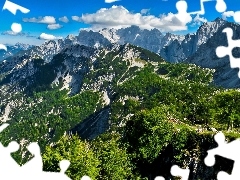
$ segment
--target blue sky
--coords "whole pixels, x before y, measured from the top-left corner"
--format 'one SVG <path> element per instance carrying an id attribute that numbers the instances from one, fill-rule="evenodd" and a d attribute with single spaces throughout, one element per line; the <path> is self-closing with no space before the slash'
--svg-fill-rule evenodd
<path id="1" fill-rule="evenodd" d="M 172 32 L 176 34 L 186 34 L 189 32 L 195 32 L 201 23 L 207 21 L 211 21 L 218 17 L 223 17 L 222 13 L 217 12 L 215 8 L 216 0 L 213 0 L 209 2 L 204 2 L 205 11 L 205 15 L 191 15 L 192 19 L 188 22 L 180 25 L 174 21 L 175 14 L 177 13 L 176 4 L 177 0 L 122 0 L 111 3 L 107 3 L 103 0 L 22 0 L 8 0 L 14 3 L 26 8 L 30 10 L 30 12 L 25 14 L 17 11 L 16 16 L 7 10 L 2 10 L 0 13 L 0 44 L 14 44 L 18 42 L 33 44 L 40 44 L 44 42 L 44 39 L 65 37 L 69 34 L 78 35 L 80 28 L 89 28 L 96 30 L 106 27 L 110 28 L 113 27 L 118 28 L 130 26 L 131 24 L 138 25 L 142 28 L 157 28 L 164 32 Z M 235 11 L 240 10 L 240 0 L 225 0 L 227 7 L 225 14 L 231 16 L 226 19 L 232 22 L 231 11 Z M 200 0 L 185 0 L 188 4 L 188 12 L 200 11 Z M 18 34 L 11 32 L 11 26 L 14 22 L 22 25 L 22 31 Z M 0 7 L 3 7 L 5 0 L 0 0 Z"/>

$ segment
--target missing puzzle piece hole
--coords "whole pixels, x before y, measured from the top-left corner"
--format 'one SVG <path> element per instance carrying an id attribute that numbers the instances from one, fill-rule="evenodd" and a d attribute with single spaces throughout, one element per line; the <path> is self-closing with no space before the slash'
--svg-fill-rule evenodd
<path id="1" fill-rule="evenodd" d="M 0 45 L 0 51 L 1 49 L 7 51 L 7 47 L 5 45 L 1 44 Z M 2 128 L 1 131 L 3 130 Z"/>
<path id="2" fill-rule="evenodd" d="M 21 24 L 17 23 L 13 23 L 11 26 L 12 31 L 17 34 L 21 32 L 22 31 L 22 27 Z"/>
<path id="3" fill-rule="evenodd" d="M 81 180 L 91 180 L 91 178 L 90 177 L 85 175 L 85 176 L 82 177 Z"/>
<path id="4" fill-rule="evenodd" d="M 230 159 L 223 157 L 222 157 L 218 155 L 210 155 L 210 157 L 214 158 L 212 162 L 213 164 L 207 164 L 205 160 L 207 159 L 204 159 L 204 161 L 206 165 L 207 166 L 212 169 L 212 168 L 214 169 L 216 173 L 215 175 L 217 175 L 219 171 L 228 172 L 226 173 L 231 174 L 234 166 L 234 161 Z M 214 160 L 214 163 L 213 162 Z"/>
<path id="5" fill-rule="evenodd" d="M 158 176 L 153 180 L 165 180 L 165 178 L 160 176 Z"/>
<path id="6" fill-rule="evenodd" d="M 70 166 L 70 162 L 67 160 L 62 160 L 59 164 L 61 171 L 59 172 L 64 173 L 65 173 L 65 172 L 68 168 Z"/>

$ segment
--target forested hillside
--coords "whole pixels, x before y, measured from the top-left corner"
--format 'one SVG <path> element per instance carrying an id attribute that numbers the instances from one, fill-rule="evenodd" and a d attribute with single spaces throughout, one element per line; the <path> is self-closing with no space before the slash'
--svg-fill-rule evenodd
<path id="1" fill-rule="evenodd" d="M 225 89 L 215 86 L 213 79 L 214 70 L 199 67 L 195 65 L 182 63 L 174 64 L 168 63 L 159 56 L 147 50 L 128 44 L 106 49 L 102 48 L 96 52 L 94 49 L 77 45 L 67 48 L 60 53 L 54 56 L 52 62 L 46 62 L 42 59 L 37 57 L 31 58 L 25 56 L 21 62 L 21 68 L 12 70 L 11 65 L 19 61 L 13 61 L 6 64 L 1 63 L 1 104 L 2 122 L 6 121 L 11 125 L 0 134 L 0 140 L 5 145 L 14 140 L 21 144 L 21 150 L 14 154 L 14 158 L 22 165 L 32 156 L 26 151 L 26 146 L 31 142 L 38 142 L 41 148 L 44 164 L 44 170 L 51 171 L 59 169 L 58 164 L 61 159 L 69 159 L 71 163 L 67 173 L 71 179 L 81 179 L 82 175 L 87 175 L 94 179 L 112 180 L 127 179 L 148 179 L 152 180 L 159 175 L 163 176 L 167 179 L 174 178 L 170 174 L 171 165 L 176 164 L 183 168 L 189 167 L 191 171 L 190 179 L 216 179 L 216 175 L 219 170 L 231 171 L 232 164 L 227 160 L 218 157 L 217 161 L 222 162 L 212 168 L 206 167 L 203 161 L 207 150 L 216 146 L 213 136 L 217 131 L 223 131 L 227 138 L 231 140 L 240 137 L 239 132 L 240 119 L 239 104 L 240 92 L 236 89 Z M 31 67 L 31 75 L 24 73 Z M 4 97 L 7 93 L 8 97 Z"/>

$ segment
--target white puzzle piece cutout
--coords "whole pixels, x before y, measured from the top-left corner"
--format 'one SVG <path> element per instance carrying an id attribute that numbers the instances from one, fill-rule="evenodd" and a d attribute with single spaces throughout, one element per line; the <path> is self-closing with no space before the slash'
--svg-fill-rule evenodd
<path id="1" fill-rule="evenodd" d="M 190 170 L 188 169 L 183 169 L 176 165 L 173 165 L 171 168 L 170 173 L 171 171 L 172 176 L 181 177 L 181 180 L 188 180 L 189 178 Z M 157 176 L 154 180 L 165 180 L 165 178 L 161 176 Z"/>
<path id="2" fill-rule="evenodd" d="M 227 38 L 228 42 L 228 46 L 220 46 L 216 48 L 216 55 L 220 58 L 222 58 L 226 56 L 229 56 L 230 63 L 230 67 L 233 68 L 240 68 L 240 58 L 235 58 L 232 54 L 232 52 L 233 48 L 238 47 L 240 48 L 240 40 L 233 40 L 233 30 L 230 28 L 224 28 L 222 32 L 226 33 Z M 238 73 L 238 77 L 240 78 L 240 70 Z"/>
<path id="3" fill-rule="evenodd" d="M 186 1 L 178 1 L 176 4 L 176 8 L 178 12 L 176 15 L 176 16 L 180 22 L 183 22 L 181 23 L 186 24 L 192 20 L 192 18 L 190 14 L 188 12 L 187 14 L 187 9 L 188 7 Z"/>
<path id="4" fill-rule="evenodd" d="M 21 11 L 22 13 L 26 13 L 25 14 L 30 12 L 30 10 L 26 8 L 12 2 L 8 0 L 6 0 L 4 5 L 2 9 L 3 10 L 7 10 L 11 12 L 12 14 L 16 15 L 17 10 Z M 17 34 L 18 33 L 22 31 L 22 27 L 21 24 L 17 23 L 13 23 L 11 27 L 12 31 Z"/>
<path id="5" fill-rule="evenodd" d="M 188 169 L 183 169 L 176 165 L 173 165 L 171 168 L 171 174 L 174 176 L 180 176 L 182 180 L 188 180 L 190 172 L 190 170 Z"/>
<path id="6" fill-rule="evenodd" d="M 42 159 L 40 151 L 40 148 L 37 143 L 30 143 L 30 144 L 27 148 L 32 155 L 35 155 L 32 159 L 22 166 L 21 166 L 12 158 L 11 153 L 18 151 L 19 147 L 18 143 L 14 141 L 11 141 L 7 147 L 4 147 L 1 142 L 0 145 L 0 179 L 16 179 L 16 177 L 19 179 L 29 180 L 38 179 L 51 180 L 55 179 L 60 180 L 71 180 L 65 173 L 70 164 L 69 160 L 64 160 L 60 161 L 60 167 L 61 171 L 59 172 L 46 172 L 42 171 L 43 166 Z M 9 124 L 5 123 L 4 124 L 0 126 L 0 132 L 2 132 Z"/>
<path id="7" fill-rule="evenodd" d="M 233 141 L 228 143 L 225 141 L 225 137 L 223 133 L 221 132 L 217 133 L 214 138 L 218 145 L 218 147 L 210 150 L 208 150 L 208 154 L 204 160 L 205 164 L 208 166 L 213 166 L 215 163 L 215 155 L 219 155 L 220 156 L 234 161 L 233 169 L 231 174 L 229 174 L 223 171 L 220 171 L 217 176 L 217 179 L 220 180 L 238 180 L 240 176 L 240 158 L 239 154 L 240 150 L 240 139 L 237 139 Z"/>
<path id="8" fill-rule="evenodd" d="M 16 15 L 17 10 L 21 11 L 22 13 L 26 13 L 25 14 L 30 12 L 30 10 L 19 5 L 12 2 L 8 0 L 6 0 L 2 10 L 7 10 L 11 12 L 12 14 Z"/>
<path id="9" fill-rule="evenodd" d="M 219 11 L 217 12 L 222 13 L 226 11 L 227 7 L 227 6 L 224 0 L 200 0 L 200 5 L 201 9 L 198 11 L 192 12 L 188 12 L 189 16 L 190 14 L 194 15 L 195 14 L 204 15 L 205 13 L 204 3 L 207 2 L 212 1 L 216 1 L 216 5 L 215 7 L 216 11 Z M 184 1 L 186 4 L 188 3 L 184 0 L 180 0 L 176 3 L 182 2 L 180 1 Z"/>

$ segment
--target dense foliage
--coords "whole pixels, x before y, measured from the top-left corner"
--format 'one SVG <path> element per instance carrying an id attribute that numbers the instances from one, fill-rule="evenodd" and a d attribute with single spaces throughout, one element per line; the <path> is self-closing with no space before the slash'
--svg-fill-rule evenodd
<path id="1" fill-rule="evenodd" d="M 173 164 L 177 164 L 184 168 L 188 166 L 193 172 L 194 168 L 192 161 L 197 162 L 200 166 L 204 166 L 203 160 L 207 150 L 215 146 L 213 136 L 216 131 L 225 131 L 228 141 L 240 137 L 238 133 L 240 124 L 239 100 L 240 94 L 239 90 L 227 90 L 215 87 L 212 85 L 213 70 L 203 69 L 195 65 L 183 64 L 171 64 L 164 61 L 159 56 L 141 48 L 130 45 L 129 47 L 141 52 L 139 58 L 133 59 L 127 59 L 121 56 L 121 49 L 117 52 L 102 52 L 93 64 L 93 69 L 84 75 L 82 86 L 82 91 L 70 96 L 67 90 L 60 90 L 58 86 L 52 87 L 50 82 L 54 79 L 55 75 L 51 70 L 53 64 L 45 65 L 40 60 L 34 64 L 39 68 L 37 77 L 47 78 L 39 81 L 34 81 L 36 86 L 41 87 L 37 89 L 31 89 L 32 94 L 16 94 L 11 97 L 13 101 L 20 102 L 11 112 L 10 126 L 0 134 L 1 141 L 5 146 L 13 139 L 22 143 L 24 148 L 30 142 L 37 141 L 40 145 L 43 154 L 44 170 L 49 171 L 59 170 L 58 162 L 64 159 L 70 160 L 71 164 L 66 173 L 73 179 L 81 179 L 82 175 L 87 175 L 94 179 L 112 180 L 123 179 L 154 179 L 158 174 L 170 178 L 170 168 Z M 96 121 L 95 116 L 100 116 L 106 106 L 103 102 L 102 91 L 107 91 L 111 101 L 107 106 L 111 109 L 106 119 L 110 124 L 109 130 L 94 139 L 81 139 L 81 133 L 72 135 L 69 131 L 86 119 Z M 13 156 L 22 164 L 30 157 L 27 152 L 23 159 L 20 155 L 27 150 L 23 148 Z M 58 56 L 55 59 L 55 66 L 62 65 L 63 57 Z M 204 173 L 203 169 L 197 171 L 195 176 L 191 175 L 193 179 L 201 178 L 200 173 Z M 217 170 L 209 174 L 204 174 L 210 179 L 216 176 Z M 0 107 L 2 111 L 7 105 L 3 103 Z M 48 79 L 45 75 L 46 72 L 52 78 Z M 139 63 L 145 67 L 138 66 L 133 63 Z M 95 85 L 101 80 L 100 86 Z M 7 81 L 10 77 L 3 79 Z M 215 167 L 219 169 L 224 167 Z"/>

